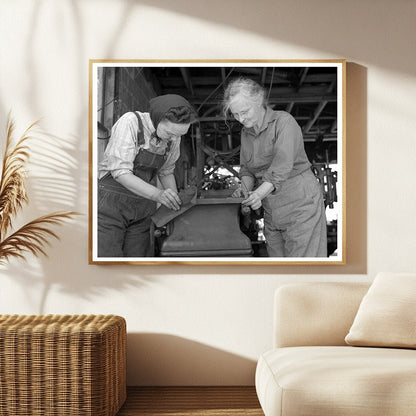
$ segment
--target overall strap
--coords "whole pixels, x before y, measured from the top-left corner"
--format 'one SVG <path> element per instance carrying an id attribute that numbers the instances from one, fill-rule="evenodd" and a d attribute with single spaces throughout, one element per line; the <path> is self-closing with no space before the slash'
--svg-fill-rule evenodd
<path id="1" fill-rule="evenodd" d="M 144 135 L 143 124 L 142 120 L 138 112 L 134 112 L 138 120 L 138 124 L 139 126 L 137 134 L 137 141 L 138 145 L 141 145 L 145 143 Z"/>

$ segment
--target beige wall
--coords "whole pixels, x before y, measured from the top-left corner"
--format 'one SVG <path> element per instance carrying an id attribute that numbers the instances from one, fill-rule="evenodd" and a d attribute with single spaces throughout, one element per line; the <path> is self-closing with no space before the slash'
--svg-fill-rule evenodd
<path id="1" fill-rule="evenodd" d="M 12 110 L 19 133 L 34 120 L 42 117 L 39 139 L 32 142 L 32 162 L 30 166 L 30 206 L 24 211 L 24 220 L 58 209 L 74 209 L 84 214 L 70 225 L 59 229 L 61 241 L 52 245 L 47 259 L 28 256 L 27 262 L 15 262 L 0 268 L 0 313 L 115 313 L 126 317 L 128 325 L 128 384 L 252 384 L 255 362 L 259 354 L 271 346 L 272 294 L 279 285 L 290 282 L 309 281 L 370 281 L 378 271 L 416 271 L 416 120 L 415 107 L 416 87 L 414 41 L 416 37 L 416 3 L 410 0 L 286 1 L 91 0 L 2 0 L 0 7 L 0 125 L 3 132 L 8 112 Z M 344 266 L 201 266 L 92 266 L 87 264 L 88 231 L 88 63 L 89 58 L 240 59 L 304 59 L 347 58 L 347 97 L 347 245 L 348 264 Z"/>

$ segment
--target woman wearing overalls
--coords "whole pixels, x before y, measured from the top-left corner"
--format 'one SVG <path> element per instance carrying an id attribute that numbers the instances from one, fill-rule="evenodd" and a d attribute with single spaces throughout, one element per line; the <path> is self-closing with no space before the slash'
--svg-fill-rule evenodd
<path id="1" fill-rule="evenodd" d="M 151 99 L 149 113 L 132 112 L 126 113 L 115 123 L 103 160 L 99 166 L 98 205 L 98 257 L 143 257 L 149 255 L 151 217 L 156 210 L 157 202 L 173 210 L 179 209 L 181 204 L 174 176 L 175 163 L 180 155 L 180 144 L 181 136 L 187 133 L 191 123 L 196 120 L 196 114 L 190 103 L 183 97 L 173 94 L 168 94 Z M 158 177 L 163 189 L 156 187 Z"/>
<path id="2" fill-rule="evenodd" d="M 264 230 L 268 255 L 272 257 L 327 257 L 326 220 L 325 209 L 321 187 L 311 169 L 311 165 L 305 152 L 301 129 L 293 117 L 285 111 L 275 111 L 266 105 L 265 90 L 253 80 L 246 78 L 240 78 L 228 84 L 224 96 L 224 109 L 226 114 L 229 110 L 243 126 L 241 133 L 240 170 L 241 186 L 233 195 L 246 197 L 242 204 L 256 210 L 263 206 L 264 210 Z"/>

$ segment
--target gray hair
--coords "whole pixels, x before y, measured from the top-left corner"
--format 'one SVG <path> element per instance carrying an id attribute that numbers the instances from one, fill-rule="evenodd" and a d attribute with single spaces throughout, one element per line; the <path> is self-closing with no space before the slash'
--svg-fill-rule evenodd
<path id="1" fill-rule="evenodd" d="M 246 98 L 255 103 L 265 106 L 267 105 L 266 92 L 264 88 L 259 84 L 255 81 L 249 78 L 243 77 L 239 77 L 239 78 L 232 80 L 227 86 L 224 92 L 223 105 L 223 109 L 225 117 L 226 117 L 232 103 L 237 96 L 242 96 Z"/>

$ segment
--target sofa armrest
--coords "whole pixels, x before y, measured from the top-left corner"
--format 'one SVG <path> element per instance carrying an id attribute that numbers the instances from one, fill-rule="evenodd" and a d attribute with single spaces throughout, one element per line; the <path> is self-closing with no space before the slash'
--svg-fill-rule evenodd
<path id="1" fill-rule="evenodd" d="M 274 347 L 307 346 L 317 345 L 321 346 L 330 345 L 334 346 L 346 344 L 344 340 L 352 324 L 362 298 L 369 288 L 369 283 L 353 283 L 323 282 L 321 283 L 304 283 L 282 286 L 276 290 L 274 308 Z"/>

